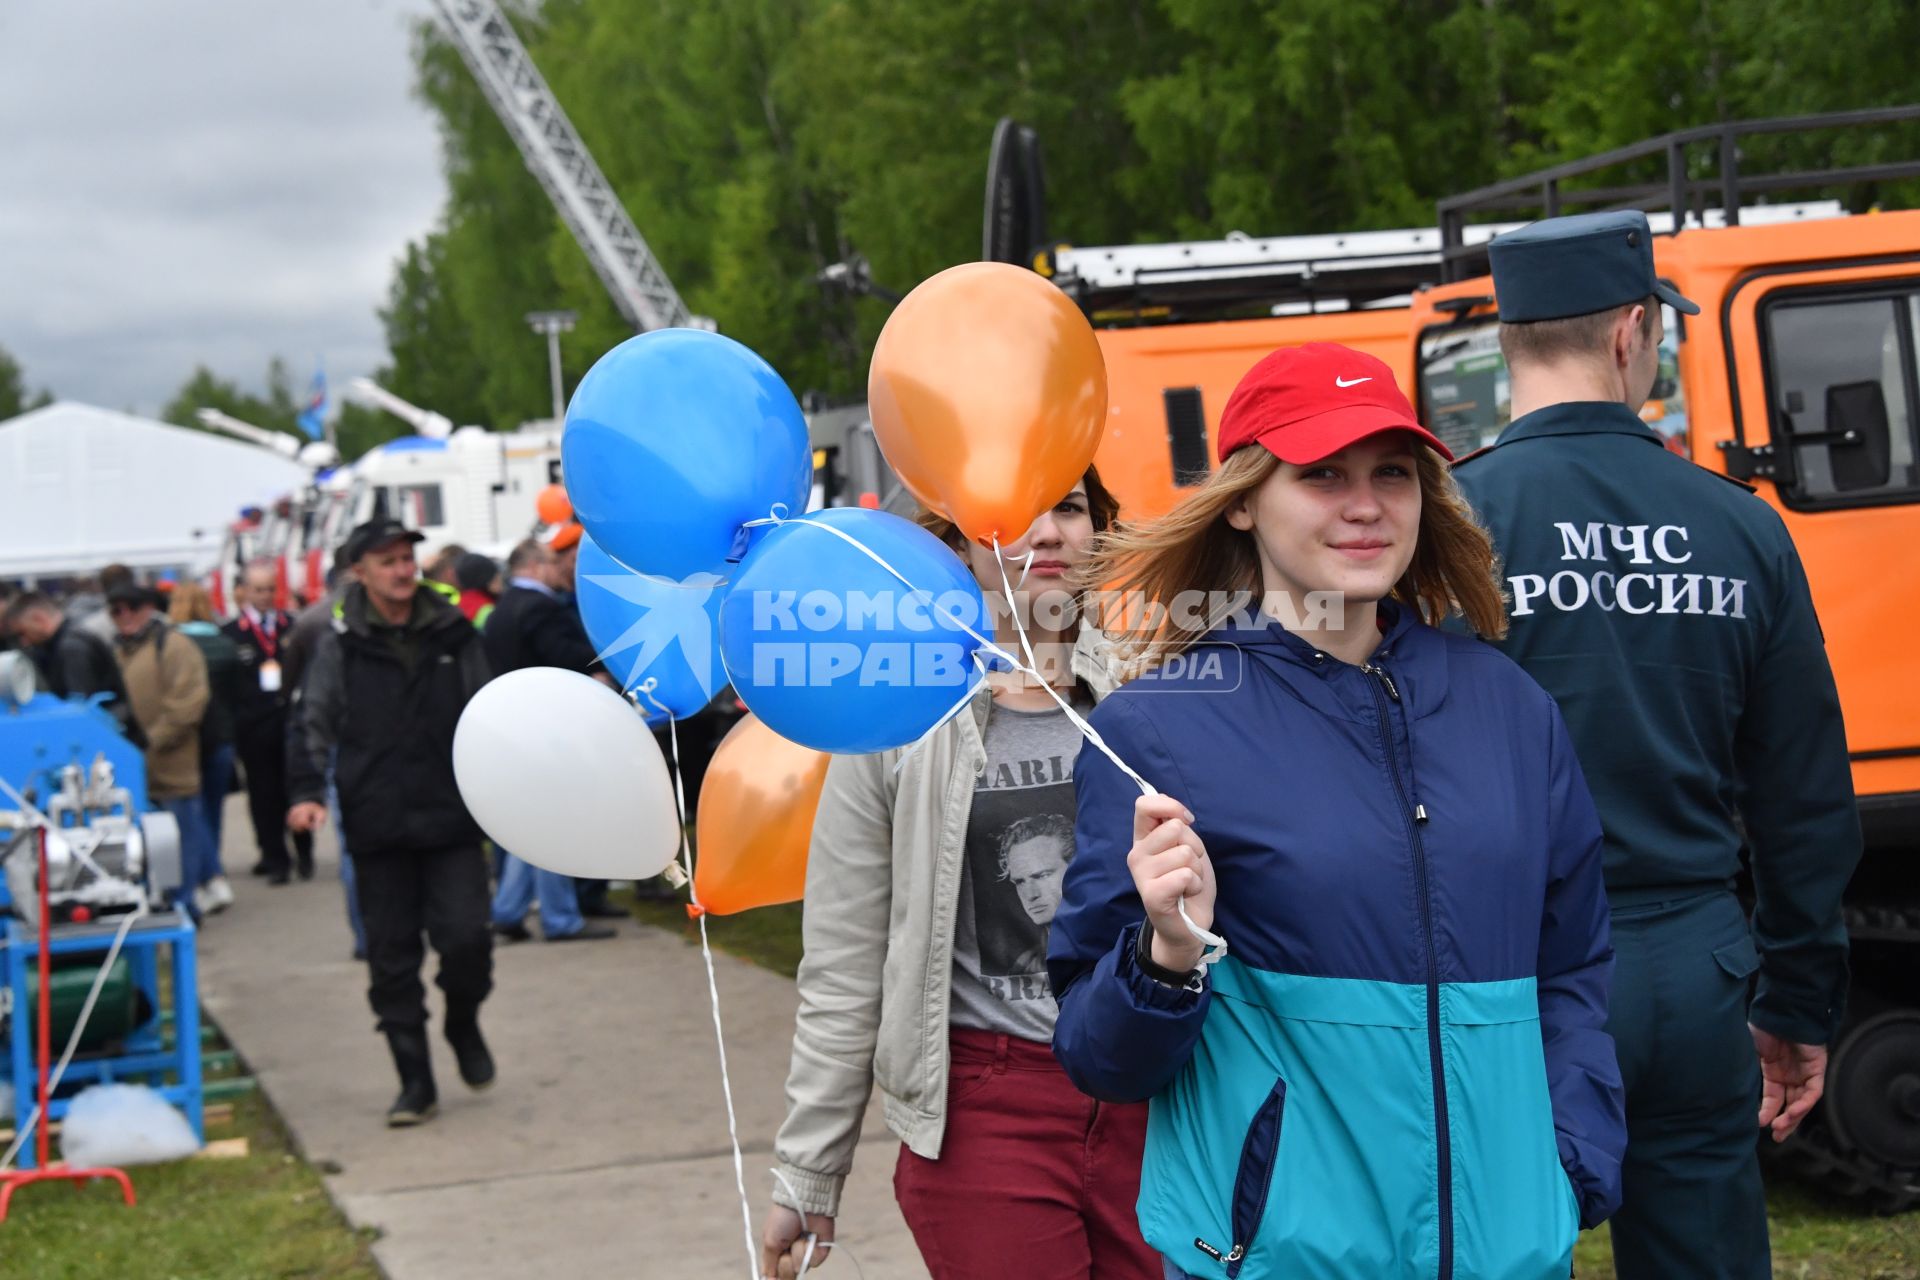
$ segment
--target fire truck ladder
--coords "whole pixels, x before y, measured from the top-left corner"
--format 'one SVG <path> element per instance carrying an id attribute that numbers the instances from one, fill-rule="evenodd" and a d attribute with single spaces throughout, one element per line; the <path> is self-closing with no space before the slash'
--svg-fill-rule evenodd
<path id="1" fill-rule="evenodd" d="M 698 325 L 643 239 L 498 5 L 489 0 L 434 0 L 456 46 L 488 100 L 627 321 L 638 331 Z"/>

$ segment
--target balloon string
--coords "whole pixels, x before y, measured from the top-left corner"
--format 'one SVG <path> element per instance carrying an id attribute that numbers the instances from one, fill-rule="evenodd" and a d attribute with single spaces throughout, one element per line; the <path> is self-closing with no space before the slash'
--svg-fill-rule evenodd
<path id="1" fill-rule="evenodd" d="M 690 899 L 694 897 L 692 887 L 692 860 L 691 846 L 686 838 L 684 817 L 686 805 L 680 772 L 676 725 L 670 710 L 651 695 L 658 686 L 658 678 L 649 676 L 627 693 L 637 706 L 639 700 L 643 699 L 667 720 L 673 763 L 673 775 L 677 812 L 681 819 L 681 829 L 678 856 L 670 862 L 663 874 L 671 887 L 689 886 Z"/>
<path id="2" fill-rule="evenodd" d="M 726 1108 L 731 1149 L 742 1216 L 743 1234 L 749 1265 L 749 1280 L 759 1280 L 758 1259 L 754 1245 L 750 1207 L 744 1182 L 744 1167 L 735 1106 L 728 1068 L 717 979 L 704 910 L 697 910 L 701 948 L 707 976 L 722 1088 Z M 700 908 L 694 870 L 692 846 L 686 835 L 686 805 L 676 723 L 651 693 L 657 682 L 651 677 L 636 691 L 658 710 L 668 714 L 669 740 L 672 758 L 677 820 L 680 836 L 680 849 L 687 873 L 690 899 L 696 909 Z"/>
<path id="3" fill-rule="evenodd" d="M 743 1223 L 743 1241 L 747 1252 L 749 1280 L 758 1280 L 758 1260 L 754 1246 L 750 1209 L 744 1182 L 744 1169 L 736 1115 L 728 1070 L 714 962 L 707 929 L 707 916 L 703 911 L 698 917 L 702 952 L 708 978 L 710 1005 L 714 1023 L 723 1093 L 726 1104 L 730 1142 Z"/>
<path id="4" fill-rule="evenodd" d="M 1024 586 L 1025 583 L 1037 554 L 1036 550 L 1031 548 L 1021 560 L 1022 567 L 1020 579 L 1014 586 Z M 993 538 L 996 555 L 999 551 L 996 533 Z M 1006 557 L 999 557 L 1004 561 Z"/>
<path id="5" fill-rule="evenodd" d="M 978 651 L 970 656 L 981 673 L 981 680 L 969 686 L 966 692 L 919 738 L 907 746 L 893 766 L 893 772 L 896 776 L 920 748 L 929 741 L 938 730 L 969 706 L 985 682 L 986 666 Z"/>
<path id="6" fill-rule="evenodd" d="M 995 533 L 992 537 L 992 548 L 1003 586 L 1004 597 L 1008 612 L 1012 616 L 1022 651 L 1027 659 L 1027 669 L 1051 691 L 1052 683 L 1039 673 L 1037 661 L 1024 623 L 1019 615 L 1019 611 L 1014 601 L 1014 587 L 1009 581 L 1006 559 L 1003 555 Z M 1026 571 L 1023 567 L 1022 585 L 1025 581 Z M 1031 552 L 1028 557 L 1028 568 L 1032 560 Z M 1057 693 L 1054 698 L 1059 701 Z"/>
<path id="7" fill-rule="evenodd" d="M 1112 750 L 1100 735 L 1055 688 L 1051 680 L 1041 674 L 1023 621 L 1013 599 L 1013 589 L 996 534 L 993 538 L 993 548 L 1003 585 L 1008 610 L 1020 640 L 1020 646 L 1028 661 L 1025 672 L 1034 677 L 1086 739 L 1137 785 L 1145 796 L 1158 794 L 1156 789 Z M 1227 955 L 1227 943 L 1223 937 L 1198 925 L 1189 915 L 1184 895 L 1176 904 L 1179 915 L 1192 937 L 1204 947 L 1197 966 L 1202 971 Z"/>

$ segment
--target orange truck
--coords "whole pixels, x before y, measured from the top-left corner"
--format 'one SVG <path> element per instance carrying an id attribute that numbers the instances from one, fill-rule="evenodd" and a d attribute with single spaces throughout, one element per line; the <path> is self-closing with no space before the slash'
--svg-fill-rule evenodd
<path id="1" fill-rule="evenodd" d="M 1763 135 L 1914 129 L 1920 106 L 1690 129 L 1440 202 L 1436 227 L 1405 231 L 1088 248 L 1046 242 L 1036 143 L 1016 126 L 1002 124 L 989 174 L 987 256 L 1034 266 L 1079 300 L 1098 328 L 1109 371 L 1112 417 L 1097 463 L 1132 518 L 1166 509 L 1209 472 L 1220 409 L 1242 373 L 1275 346 L 1324 339 L 1363 348 L 1387 361 L 1429 425 L 1460 454 L 1495 439 L 1509 415 L 1484 243 L 1497 231 L 1547 214 L 1621 206 L 1649 210 L 1659 272 L 1703 309 L 1698 317 L 1668 316 L 1662 378 L 1644 414 L 1677 453 L 1749 484 L 1781 513 L 1806 565 L 1839 685 L 1868 853 L 1848 892 L 1855 969 L 1848 1022 L 1834 1046 L 1824 1103 L 1781 1160 L 1885 1211 L 1920 1204 L 1920 809 L 1920 321 L 1920 211 L 1850 211 L 1838 200 L 1770 204 L 1775 195 L 1868 193 L 1920 177 L 1920 159 L 1814 172 L 1741 173 L 1742 146 Z"/>

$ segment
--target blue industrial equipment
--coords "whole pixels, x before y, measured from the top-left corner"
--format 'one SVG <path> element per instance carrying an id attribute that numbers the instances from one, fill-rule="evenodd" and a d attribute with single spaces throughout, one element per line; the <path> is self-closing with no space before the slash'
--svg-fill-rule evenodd
<path id="1" fill-rule="evenodd" d="M 0 1058 L 0 1077 L 14 1082 L 14 1129 L 23 1133 L 36 1100 L 30 1005 L 38 952 L 36 918 L 39 897 L 37 825 L 48 825 L 47 897 L 52 928 L 47 948 L 54 957 L 106 956 L 128 915 L 161 904 L 180 884 L 179 836 L 170 814 L 147 812 L 144 759 L 97 703 L 31 693 L 16 661 L 0 672 L 0 849 L 0 989 L 6 993 L 9 1031 Z M 122 1081 L 147 1082 L 185 1112 L 197 1135 L 203 1132 L 195 928 L 184 909 L 166 908 L 132 921 L 121 946 L 150 1016 L 116 1036 L 113 1051 L 75 1058 L 61 1083 Z M 160 971 L 162 947 L 171 949 L 172 1042 L 165 1039 Z M 50 1102 L 49 1118 L 60 1118 L 67 1106 L 64 1096 Z"/>

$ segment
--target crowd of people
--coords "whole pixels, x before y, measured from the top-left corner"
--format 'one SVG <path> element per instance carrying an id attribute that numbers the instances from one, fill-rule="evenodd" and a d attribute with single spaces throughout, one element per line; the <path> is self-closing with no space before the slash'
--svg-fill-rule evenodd
<path id="1" fill-rule="evenodd" d="M 235 608 L 229 618 L 217 617 L 209 591 L 197 582 L 166 579 L 145 583 L 127 566 L 111 565 L 58 600 L 38 590 L 5 590 L 3 641 L 24 651 L 33 662 L 40 688 L 63 698 L 97 698 L 143 756 L 149 805 L 172 816 L 180 832 L 182 904 L 201 922 L 232 907 L 235 897 L 221 858 L 225 801 L 236 788 L 246 790 L 258 854 L 251 871 L 274 887 L 314 876 L 311 839 L 297 839 L 289 856 L 284 753 L 287 702 L 276 643 L 291 628 L 288 616 L 273 606 L 275 579 L 271 564 L 249 565 L 234 585 Z"/>
<path id="2" fill-rule="evenodd" d="M 1455 461 L 1373 356 L 1328 343 L 1279 350 L 1257 363 L 1224 406 L 1213 472 L 1168 516 L 1128 525 L 1092 468 L 1002 551 L 983 549 L 928 512 L 922 522 L 963 558 L 994 606 L 996 644 L 1069 654 L 1054 670 L 994 672 L 967 706 L 909 749 L 832 760 L 812 830 L 797 1022 L 760 1271 L 788 1280 L 826 1261 L 873 1090 L 900 1145 L 892 1185 L 936 1280 L 1010 1276 L 1112 1280 L 1384 1276 L 1565 1277 L 1579 1230 L 1611 1223 L 1616 1273 L 1629 1280 L 1771 1274 L 1756 1138 L 1786 1139 L 1818 1100 L 1848 987 L 1841 895 L 1862 849 L 1837 695 L 1798 555 L 1767 504 L 1667 450 L 1638 416 L 1658 373 L 1661 309 L 1698 310 L 1656 278 L 1643 214 L 1550 219 L 1491 243 L 1514 422 L 1489 450 Z M 494 674 L 553 665 L 605 678 L 571 597 L 580 528 L 566 523 L 514 547 L 504 566 L 451 547 L 420 568 L 416 531 L 376 518 L 348 536 L 325 597 L 294 618 L 275 609 L 271 566 L 248 565 L 225 622 L 192 583 L 161 591 L 117 567 L 64 605 L 30 591 L 6 603 L 5 626 L 55 694 L 97 695 L 146 756 L 150 800 L 181 826 L 191 910 L 213 915 L 233 901 L 219 861 L 219 814 L 238 763 L 269 885 L 313 875 L 312 831 L 337 827 L 357 945 L 401 1085 L 387 1123 L 418 1124 L 436 1105 L 421 968 L 432 945 L 460 1078 L 478 1090 L 496 1075 L 479 1023 L 497 938 L 558 941 L 606 937 L 604 884 L 572 881 L 486 847 L 453 779 L 452 742 L 463 707 Z M 1131 621 L 1079 615 L 1091 588 L 1122 588 L 1155 606 Z M 1578 606 L 1523 588 L 1590 561 Z M 1185 593 L 1252 602 L 1222 617 L 1173 607 Z M 1734 888 L 1744 860 L 1756 894 L 1750 917 Z M 1655 561 L 1695 569 L 1656 583 Z M 1001 552 L 1027 569 L 1011 586 Z"/>
<path id="3" fill-rule="evenodd" d="M 245 564 L 234 583 L 232 616 L 217 617 L 208 589 L 191 580 L 146 580 L 116 564 L 57 599 L 41 591 L 7 588 L 0 600 L 0 641 L 31 658 L 41 690 L 66 698 L 95 698 L 143 755 L 149 807 L 171 814 L 180 831 L 182 878 L 177 903 L 202 924 L 235 905 L 221 857 L 222 819 L 230 793 L 244 789 L 258 850 L 251 872 L 272 888 L 314 878 L 314 831 L 329 820 L 337 832 L 353 956 L 369 966 L 369 998 L 403 1086 L 386 1119 L 397 1127 L 430 1115 L 437 1097 L 427 1049 L 422 940 L 438 952 L 447 1008 L 444 1029 L 467 1085 L 482 1089 L 495 1074 L 477 1019 L 491 982 L 491 945 L 531 940 L 530 912 L 546 942 L 604 940 L 617 935 L 602 919 L 626 914 L 607 900 L 608 884 L 533 869 L 504 849 L 488 850 L 458 793 L 451 766 L 451 739 L 467 700 L 493 675 L 528 666 L 563 666 L 611 683 L 585 631 L 573 594 L 580 525 L 548 525 L 512 549 L 505 564 L 458 546 L 444 547 L 422 567 L 414 556 L 422 535 L 381 517 L 354 528 L 336 554 L 324 594 L 296 615 L 275 606 L 279 578 L 270 559 Z"/>

